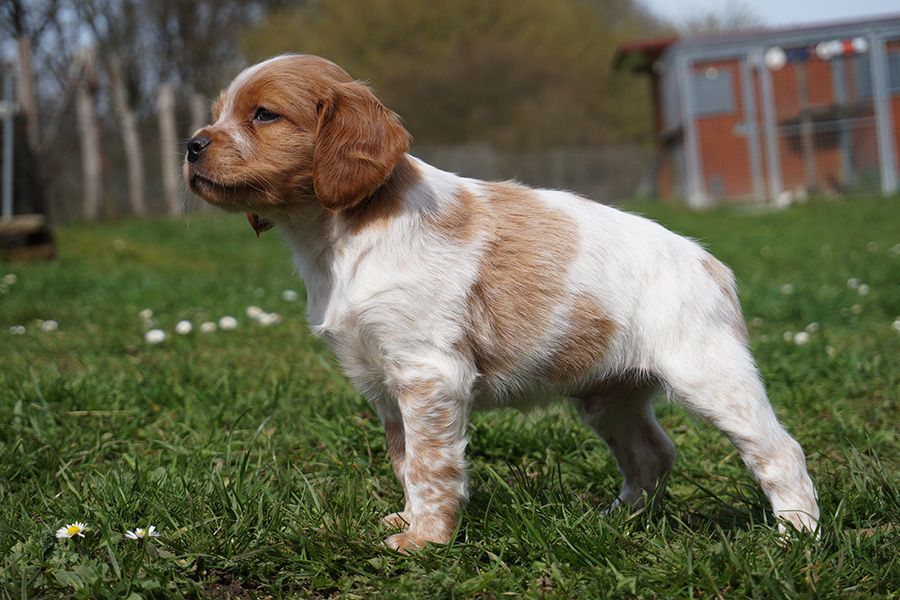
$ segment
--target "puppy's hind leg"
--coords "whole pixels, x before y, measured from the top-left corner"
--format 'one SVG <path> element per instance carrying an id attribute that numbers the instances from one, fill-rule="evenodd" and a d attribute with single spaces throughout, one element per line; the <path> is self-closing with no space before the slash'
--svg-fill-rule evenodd
<path id="1" fill-rule="evenodd" d="M 648 499 L 659 497 L 663 490 L 666 478 L 675 460 L 675 447 L 658 422 L 653 411 L 652 400 L 661 391 L 657 381 L 628 376 L 606 381 L 574 400 L 584 421 L 602 437 L 614 455 L 624 479 L 620 493 L 608 510 L 612 510 L 624 505 L 638 507 Z"/>
<path id="2" fill-rule="evenodd" d="M 693 412 L 705 418 L 727 435 L 771 503 L 774 515 L 801 530 L 816 530 L 819 516 L 816 492 L 807 471 L 803 450 L 779 423 L 769 402 L 764 387 L 749 350 L 739 331 L 724 324 L 706 328 L 693 339 L 688 336 L 680 338 L 678 345 L 660 358 L 660 372 L 678 402 Z"/>

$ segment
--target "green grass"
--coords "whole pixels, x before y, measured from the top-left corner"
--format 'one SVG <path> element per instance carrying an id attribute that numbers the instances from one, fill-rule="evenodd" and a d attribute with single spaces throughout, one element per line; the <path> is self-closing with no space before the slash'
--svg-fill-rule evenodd
<path id="1" fill-rule="evenodd" d="M 679 232 L 698 238 L 737 272 L 756 357 L 778 414 L 807 451 L 823 512 L 821 540 L 803 536 L 783 545 L 773 530 L 766 501 L 724 436 L 662 401 L 658 411 L 680 452 L 662 507 L 651 513 L 601 515 L 601 507 L 617 493 L 620 478 L 609 453 L 563 404 L 528 416 L 504 410 L 476 415 L 470 429 L 471 496 L 455 543 L 403 557 L 378 546 L 387 533 L 379 517 L 398 508 L 402 494 L 388 464 L 381 427 L 372 409 L 343 378 L 332 355 L 306 328 L 302 303 L 281 300 L 282 289 L 303 290 L 292 272 L 288 250 L 276 234 L 257 239 L 239 216 L 63 228 L 58 232 L 60 259 L 48 265 L 0 265 L 0 274 L 17 274 L 0 299 L 0 598 L 79 597 L 430 597 L 900 597 L 900 498 L 897 442 L 900 336 L 891 326 L 900 314 L 900 206 L 895 199 L 813 204 L 776 214 L 696 213 L 650 205 L 641 209 Z M 138 312 L 147 307 L 170 337 L 158 346 L 147 345 Z M 243 315 L 250 304 L 283 314 L 283 323 L 264 329 Z M 195 327 L 228 313 L 240 319 L 238 330 L 203 335 Z M 74 519 L 89 523 L 84 539 L 57 541 L 53 531 Z M 162 536 L 146 544 L 124 539 L 125 530 L 154 523 Z M 800 331 L 814 321 L 820 326 L 805 346 L 783 341 L 784 331 Z M 182 338 L 171 331 L 181 318 L 193 320 L 196 332 Z M 60 330 L 42 334 L 36 319 L 56 319 Z M 866 296 L 847 286 L 852 276 L 870 286 Z M 9 334 L 12 325 L 26 325 L 24 336 Z"/>

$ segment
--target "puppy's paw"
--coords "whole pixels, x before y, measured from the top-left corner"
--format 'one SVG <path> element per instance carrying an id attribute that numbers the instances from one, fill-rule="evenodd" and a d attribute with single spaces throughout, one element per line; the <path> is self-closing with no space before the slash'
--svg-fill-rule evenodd
<path id="1" fill-rule="evenodd" d="M 411 521 L 411 515 L 404 511 L 389 514 L 382 519 L 382 522 L 386 525 L 392 528 L 404 530 L 408 528 Z"/>
<path id="2" fill-rule="evenodd" d="M 392 549 L 405 554 L 421 549 L 427 544 L 429 540 L 411 533 L 412 532 L 406 531 L 388 537 L 385 541 L 385 545 Z"/>

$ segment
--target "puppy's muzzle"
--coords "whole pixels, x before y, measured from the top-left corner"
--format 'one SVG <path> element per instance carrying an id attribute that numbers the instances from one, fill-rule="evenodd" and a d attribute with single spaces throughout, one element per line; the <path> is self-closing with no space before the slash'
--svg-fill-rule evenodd
<path id="1" fill-rule="evenodd" d="M 196 136 L 187 141 L 187 161 L 194 164 L 199 159 L 201 154 L 211 142 L 209 138 L 202 136 Z"/>

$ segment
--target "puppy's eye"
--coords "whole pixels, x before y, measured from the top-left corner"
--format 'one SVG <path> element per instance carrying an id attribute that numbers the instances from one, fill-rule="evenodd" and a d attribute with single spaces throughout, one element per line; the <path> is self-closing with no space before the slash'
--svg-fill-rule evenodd
<path id="1" fill-rule="evenodd" d="M 270 111 L 263 107 L 259 107 L 254 114 L 253 119 L 254 121 L 267 122 L 277 120 L 280 116 L 277 114 Z"/>

